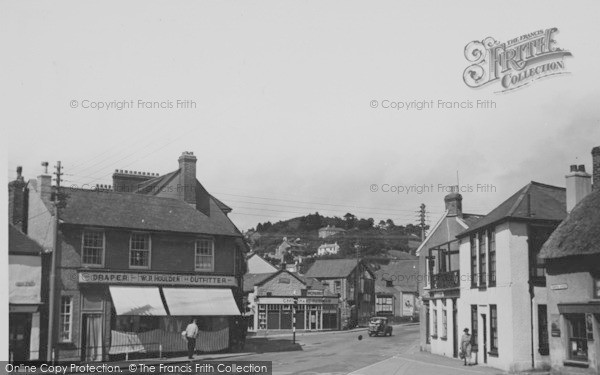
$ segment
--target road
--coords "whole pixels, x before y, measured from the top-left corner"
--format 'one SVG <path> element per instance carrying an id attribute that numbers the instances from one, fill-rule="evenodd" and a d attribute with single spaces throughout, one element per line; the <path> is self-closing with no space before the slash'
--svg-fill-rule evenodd
<path id="1" fill-rule="evenodd" d="M 299 345 L 298 350 L 281 352 L 268 352 L 245 356 L 239 360 L 252 360 L 273 361 L 273 375 L 301 374 L 305 375 L 314 374 L 347 374 L 385 360 L 401 353 L 407 353 L 418 348 L 418 341 L 419 325 L 399 325 L 394 327 L 394 331 L 392 337 L 369 337 L 365 331 L 357 332 L 320 333 L 304 335 L 298 338 Z M 278 337 L 271 340 L 287 340 L 287 337 Z M 362 334 L 362 340 L 357 339 Z"/>

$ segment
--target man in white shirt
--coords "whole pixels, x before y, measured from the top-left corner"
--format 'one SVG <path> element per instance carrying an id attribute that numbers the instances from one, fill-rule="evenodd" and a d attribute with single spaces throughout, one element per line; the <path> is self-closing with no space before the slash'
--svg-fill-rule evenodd
<path id="1" fill-rule="evenodd" d="M 188 347 L 188 357 L 189 359 L 193 359 L 196 343 L 196 339 L 199 330 L 197 325 L 197 321 L 194 317 L 188 325 L 187 324 L 186 331 L 185 331 Z"/>

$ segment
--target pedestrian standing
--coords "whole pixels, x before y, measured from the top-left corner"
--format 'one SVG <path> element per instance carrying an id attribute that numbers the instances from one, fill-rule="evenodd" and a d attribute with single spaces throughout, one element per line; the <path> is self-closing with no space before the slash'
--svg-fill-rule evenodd
<path id="1" fill-rule="evenodd" d="M 464 360 L 464 366 L 467 366 L 467 364 L 471 364 L 472 342 L 472 337 L 470 333 L 468 328 L 466 328 L 465 327 L 463 336 L 461 338 L 461 356 Z"/>
<path id="2" fill-rule="evenodd" d="M 194 317 L 188 325 L 187 324 L 186 330 L 185 332 L 187 341 L 188 349 L 188 357 L 189 359 L 193 359 L 196 343 L 196 339 L 199 330 L 197 325 L 197 321 Z"/>

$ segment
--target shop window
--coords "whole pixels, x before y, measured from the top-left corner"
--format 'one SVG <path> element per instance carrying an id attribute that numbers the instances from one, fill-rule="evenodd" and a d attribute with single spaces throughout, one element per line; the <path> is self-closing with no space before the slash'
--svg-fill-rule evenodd
<path id="1" fill-rule="evenodd" d="M 497 305 L 490 305 L 490 351 L 492 355 L 498 355 L 498 324 L 497 309 Z"/>
<path id="2" fill-rule="evenodd" d="M 150 235 L 145 233 L 132 233 L 130 239 L 130 268 L 150 268 L 151 245 L 150 244 Z"/>
<path id="3" fill-rule="evenodd" d="M 538 338 L 539 348 L 538 350 L 541 355 L 549 355 L 549 345 L 548 328 L 547 305 L 543 304 L 538 305 Z"/>
<path id="4" fill-rule="evenodd" d="M 568 314 L 565 315 L 568 326 L 568 347 L 569 359 L 579 361 L 588 361 L 588 338 L 586 326 L 586 314 Z"/>
<path id="5" fill-rule="evenodd" d="M 100 231 L 87 230 L 83 232 L 81 258 L 82 256 L 82 264 L 84 265 L 103 266 L 104 262 L 104 232 Z"/>
<path id="6" fill-rule="evenodd" d="M 493 230 L 488 231 L 488 235 L 489 257 L 489 286 L 495 286 L 496 284 L 496 234 L 495 229 L 491 229 Z"/>
<path id="7" fill-rule="evenodd" d="M 195 256 L 195 271 L 207 271 L 212 272 L 214 269 L 214 241 L 211 239 L 200 239 L 196 241 Z"/>
<path id="8" fill-rule="evenodd" d="M 73 306 L 73 297 L 69 296 L 64 296 L 61 298 L 60 313 L 60 321 L 59 342 L 72 342 L 72 328 Z"/>
<path id="9" fill-rule="evenodd" d="M 600 299 L 600 277 L 595 277 L 594 280 L 594 298 L 596 299 Z"/>

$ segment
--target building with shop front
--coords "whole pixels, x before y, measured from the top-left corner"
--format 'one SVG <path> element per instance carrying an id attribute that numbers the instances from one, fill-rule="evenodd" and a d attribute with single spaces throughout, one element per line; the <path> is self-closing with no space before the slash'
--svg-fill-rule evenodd
<path id="1" fill-rule="evenodd" d="M 483 216 L 463 213 L 462 204 L 462 195 L 454 191 L 444 197 L 446 211 L 431 230 L 416 252 L 419 259 L 418 292 L 420 304 L 420 349 L 431 353 L 453 357 L 458 357 L 460 332 L 462 331 L 458 324 L 458 301 L 461 296 L 460 279 L 466 273 L 460 269 L 459 254 L 459 241 L 456 236 L 479 220 Z"/>
<path id="2" fill-rule="evenodd" d="M 96 361 L 140 355 L 185 351 L 187 345 L 181 338 L 181 332 L 192 317 L 197 317 L 200 330 L 196 350 L 207 352 L 225 350 L 244 338 L 239 322 L 242 299 L 242 276 L 245 272 L 245 244 L 239 231 L 227 216 L 231 209 L 208 193 L 196 178 L 196 156 L 185 151 L 178 160 L 179 169 L 164 175 L 124 171 L 115 171 L 112 189 L 65 189 L 58 192 L 50 183 L 50 176 L 46 174 L 28 183 L 28 234 L 40 243 L 53 249 L 56 257 L 56 276 L 52 348 L 53 357 L 62 361 Z M 52 231 L 55 220 L 53 206 L 59 197 L 58 228 Z"/>
<path id="3" fill-rule="evenodd" d="M 375 315 L 380 316 L 387 316 L 397 320 L 413 320 L 418 312 L 416 306 L 418 271 L 418 259 L 413 260 L 391 261 L 387 264 L 381 266 L 379 270 L 375 271 L 375 290 L 376 294 Z"/>
<path id="4" fill-rule="evenodd" d="M 546 264 L 539 255 L 543 244 L 566 216 L 566 189 L 536 182 L 530 182 L 486 215 L 457 236 L 460 241 L 460 297 L 458 301 L 458 329 L 469 328 L 472 334 L 473 358 L 480 364 L 485 364 L 507 371 L 519 371 L 548 368 L 550 363 L 548 337 L 546 278 Z"/>
<path id="5" fill-rule="evenodd" d="M 586 173 L 583 168 L 573 166 L 567 177 L 567 206 L 569 214 L 553 233 L 543 247 L 540 254 L 546 263 L 547 273 L 546 277 L 548 298 L 547 302 L 550 360 L 553 373 L 568 374 L 600 374 L 600 146 L 593 149 L 593 167 L 594 189 L 591 193 L 590 175 Z"/>
<path id="6" fill-rule="evenodd" d="M 47 325 L 45 307 L 43 303 L 46 298 L 46 288 L 42 288 L 42 281 L 47 275 L 42 265 L 43 248 L 36 242 L 20 231 L 17 227 L 10 224 L 8 229 L 9 297 L 9 360 L 14 361 L 23 361 L 43 359 L 45 346 L 43 342 Z"/>
<path id="7" fill-rule="evenodd" d="M 339 330 L 339 302 L 338 295 L 331 292 L 315 279 L 298 275 L 287 270 L 281 270 L 269 275 L 261 274 L 249 275 L 244 279 L 245 289 L 248 293 L 249 308 L 253 313 L 252 317 L 253 321 L 251 325 L 253 331 L 270 330 L 280 330 L 293 329 L 293 313 L 295 308 L 296 324 L 296 329 L 309 331 L 332 330 Z"/>
<path id="8" fill-rule="evenodd" d="M 342 323 L 346 320 L 353 320 L 364 323 L 375 313 L 375 276 L 373 272 L 363 261 L 359 261 L 352 259 L 317 259 L 305 275 L 306 277 L 315 278 L 324 285 L 326 285 L 330 292 L 340 296 L 340 318 Z"/>

